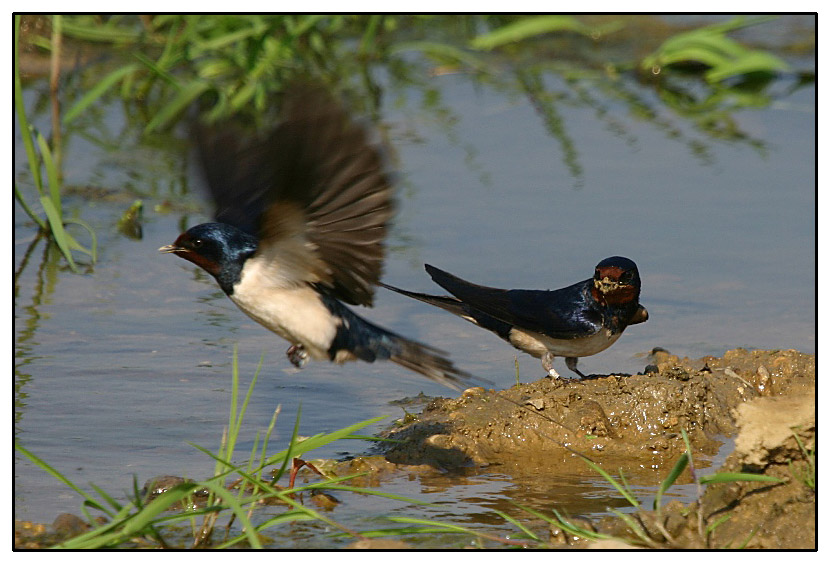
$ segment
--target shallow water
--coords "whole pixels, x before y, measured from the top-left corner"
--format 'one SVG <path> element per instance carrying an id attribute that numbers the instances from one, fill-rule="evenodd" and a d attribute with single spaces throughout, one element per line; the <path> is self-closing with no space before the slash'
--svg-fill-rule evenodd
<path id="1" fill-rule="evenodd" d="M 556 288 L 590 277 L 598 260 L 618 253 L 637 261 L 643 282 L 641 301 L 651 313 L 648 323 L 631 327 L 611 349 L 580 361 L 583 373 L 638 372 L 647 364 L 646 353 L 657 345 L 681 356 L 719 355 L 731 348 L 791 348 L 815 353 L 815 88 L 810 86 L 780 97 L 766 108 L 735 110 L 731 117 L 749 141 L 715 139 L 660 107 L 667 129 L 633 114 L 630 107 L 611 99 L 598 108 L 571 103 L 558 107 L 569 145 L 551 136 L 528 99 L 476 85 L 467 76 L 449 74 L 431 79 L 453 119 L 440 119 L 420 106 L 417 91 L 398 91 L 385 97 L 382 112 L 401 179 L 400 210 L 391 236 L 384 281 L 425 293 L 437 290 L 421 266 L 426 261 L 477 283 L 501 287 Z M 227 420 L 232 351 L 237 345 L 243 385 L 247 386 L 263 352 L 264 363 L 238 451 L 249 452 L 255 432 L 266 427 L 277 404 L 283 407 L 272 444 L 285 445 L 301 405 L 303 436 L 335 429 L 382 414 L 404 415 L 389 402 L 420 393 L 445 396 L 449 390 L 391 364 L 333 366 L 315 362 L 298 372 L 284 357 L 285 343 L 241 314 L 206 275 L 185 261 L 156 252 L 185 228 L 210 217 L 182 148 L 157 137 L 143 140 L 128 127 L 120 105 L 102 106 L 105 144 L 74 134 L 66 149 L 65 183 L 80 188 L 65 204 L 97 230 L 101 257 L 90 274 L 75 275 L 46 257 L 42 240 L 28 253 L 34 232 L 24 213 L 15 207 L 15 381 L 15 438 L 83 488 L 92 483 L 116 495 L 155 475 L 168 474 L 202 478 L 211 474 L 214 462 L 187 443 L 216 448 Z M 380 289 L 373 310 L 359 312 L 380 325 L 447 350 L 462 368 L 506 387 L 515 382 L 514 350 L 496 337 L 429 306 Z M 15 460 L 15 518 L 48 522 L 61 512 L 78 512 L 80 498 L 19 456 Z M 531 495 L 504 475 L 485 475 L 443 485 L 438 494 L 462 523 L 485 526 L 505 497 Z M 576 513 L 602 511 L 612 497 L 605 484 L 558 476 L 545 495 Z M 400 505 L 353 502 L 362 525 L 389 511 L 449 520 L 447 515 Z M 137 197 L 144 201 L 143 237 L 137 241 L 117 233 L 117 218 Z M 398 477 L 383 485 L 390 491 L 429 498 L 431 485 Z M 320 458 L 366 453 L 369 443 L 349 440 L 314 453 Z M 528 381 L 542 376 L 538 360 L 520 355 L 521 380 Z M 19 133 L 16 137 L 16 178 L 26 185 Z M 550 91 L 569 91 L 559 77 L 545 76 Z M 168 200 L 175 205 L 167 212 L 156 210 Z M 39 114 L 35 120 L 45 130 L 48 118 Z M 593 497 L 602 498 L 586 507 L 579 504 Z M 560 359 L 556 368 L 569 375 Z"/>

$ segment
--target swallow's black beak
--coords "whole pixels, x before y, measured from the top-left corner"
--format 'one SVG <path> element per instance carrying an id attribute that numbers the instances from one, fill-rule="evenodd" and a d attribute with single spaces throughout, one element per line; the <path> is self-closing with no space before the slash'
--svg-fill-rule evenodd
<path id="1" fill-rule="evenodd" d="M 159 248 L 158 251 L 164 253 L 187 252 L 188 249 L 182 247 L 175 244 L 166 245 Z"/>

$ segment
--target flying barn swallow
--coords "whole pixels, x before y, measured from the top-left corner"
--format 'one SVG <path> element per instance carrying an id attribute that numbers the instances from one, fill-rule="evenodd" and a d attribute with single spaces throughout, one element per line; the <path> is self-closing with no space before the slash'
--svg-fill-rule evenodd
<path id="1" fill-rule="evenodd" d="M 563 356 L 569 369 L 584 378 L 577 367 L 578 357 L 593 355 L 611 346 L 620 336 L 627 326 L 644 322 L 648 319 L 648 312 L 639 302 L 641 282 L 636 264 L 628 258 L 614 256 L 603 260 L 597 265 L 593 277 L 558 290 L 509 290 L 481 286 L 464 280 L 430 265 L 425 265 L 426 270 L 435 282 L 449 292 L 453 296 L 439 296 L 412 292 L 381 283 L 386 288 L 446 310 L 498 335 L 516 348 L 541 359 L 543 369 L 554 378 L 560 378 L 553 366 L 554 356 Z"/>
<path id="2" fill-rule="evenodd" d="M 231 300 L 250 318 L 292 343 L 286 354 L 294 365 L 300 367 L 310 358 L 335 362 L 389 360 L 455 389 L 472 376 L 455 367 L 441 350 L 408 339 L 380 327 L 359 316 L 345 304 L 371 306 L 382 268 L 385 238 L 394 210 L 392 179 L 384 169 L 381 151 L 369 142 L 366 131 L 319 87 L 302 87 L 286 95 L 283 121 L 268 135 L 252 138 L 230 124 L 197 131 L 200 159 L 210 194 L 216 205 L 215 222 L 196 225 L 180 235 L 173 244 L 158 249 L 190 261 L 211 274 Z"/>

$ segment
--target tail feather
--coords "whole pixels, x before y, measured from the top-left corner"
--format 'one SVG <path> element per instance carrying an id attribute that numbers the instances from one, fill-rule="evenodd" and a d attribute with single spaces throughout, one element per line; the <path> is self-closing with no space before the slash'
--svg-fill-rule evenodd
<path id="1" fill-rule="evenodd" d="M 406 296 L 440 308 L 464 319 L 478 326 L 493 332 L 501 338 L 509 342 L 512 325 L 475 308 L 453 296 L 439 296 L 414 292 L 395 287 L 384 283 L 378 282 L 383 287 Z M 426 264 L 428 270 L 432 275 L 432 270 L 439 270 Z"/>
<path id="2" fill-rule="evenodd" d="M 438 349 L 399 336 L 389 332 L 387 337 L 391 337 L 394 343 L 389 359 L 396 364 L 423 375 L 432 380 L 447 386 L 457 391 L 470 386 L 471 381 L 480 379 L 456 367 L 453 362 L 446 358 L 446 353 Z"/>
<path id="3" fill-rule="evenodd" d="M 431 305 L 436 306 L 456 315 L 463 316 L 467 315 L 463 302 L 454 297 L 448 296 L 439 296 L 409 291 L 380 282 L 379 285 L 385 288 L 408 297 L 416 299 Z"/>
<path id="4" fill-rule="evenodd" d="M 334 300 L 330 300 L 329 307 L 336 308 L 343 321 L 328 352 L 333 361 L 341 351 L 346 351 L 355 358 L 368 362 L 379 360 L 388 360 L 458 391 L 469 386 L 472 381 L 488 382 L 456 367 L 447 357 L 447 353 L 437 348 L 411 340 L 378 326 L 359 316 L 346 306 Z"/>

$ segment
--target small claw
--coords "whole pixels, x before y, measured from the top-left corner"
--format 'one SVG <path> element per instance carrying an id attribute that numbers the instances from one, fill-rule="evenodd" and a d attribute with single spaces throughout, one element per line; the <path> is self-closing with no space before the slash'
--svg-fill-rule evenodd
<path id="1" fill-rule="evenodd" d="M 566 363 L 567 367 L 573 372 L 580 376 L 580 378 L 587 378 L 577 367 L 578 357 L 566 357 Z"/>
<path id="2" fill-rule="evenodd" d="M 308 362 L 308 354 L 302 345 L 292 345 L 287 349 L 286 354 L 290 362 L 297 368 L 301 368 Z"/>

